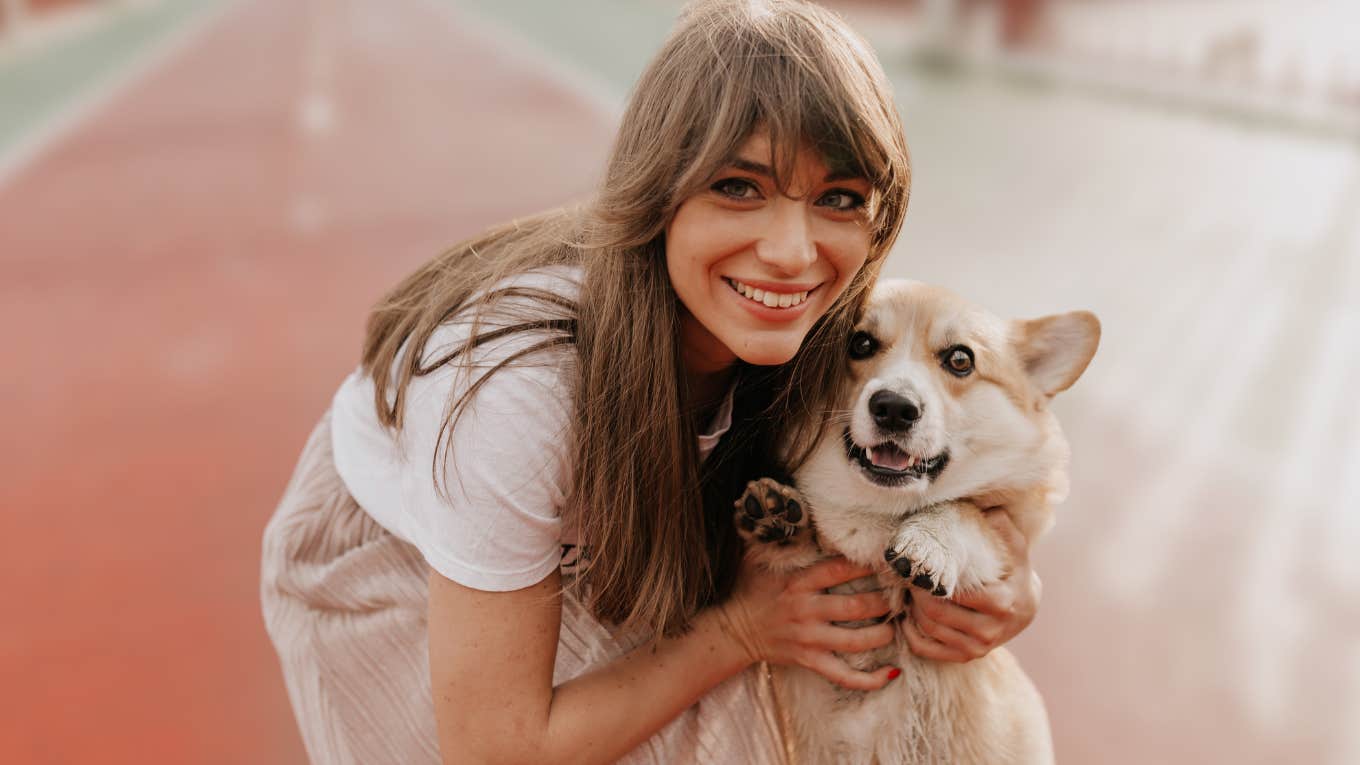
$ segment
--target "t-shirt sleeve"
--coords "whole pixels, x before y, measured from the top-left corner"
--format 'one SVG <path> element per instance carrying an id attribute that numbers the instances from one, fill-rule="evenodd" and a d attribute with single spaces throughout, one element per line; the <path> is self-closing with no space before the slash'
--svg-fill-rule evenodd
<path id="1" fill-rule="evenodd" d="M 447 578 L 476 589 L 505 592 L 537 583 L 560 561 L 561 509 L 566 498 L 568 403 L 561 366 L 541 360 L 505 367 L 485 378 L 451 428 L 440 433 L 449 402 L 450 376 L 467 375 L 468 370 L 445 370 L 419 379 L 410 390 L 402 439 L 405 449 L 401 504 L 410 526 L 410 538 L 432 567 Z"/>
<path id="2" fill-rule="evenodd" d="M 433 371 L 411 378 L 404 399 L 403 428 L 394 431 L 377 422 L 372 381 L 360 370 L 343 383 L 332 404 L 332 440 L 337 471 L 352 495 L 371 517 L 398 537 L 416 546 L 430 566 L 447 578 L 476 589 L 505 592 L 538 583 L 561 562 L 562 513 L 571 471 L 570 451 L 575 346 L 559 345 L 512 358 L 554 336 L 538 328 L 512 332 L 455 355 L 470 335 L 555 316 L 551 307 L 522 296 L 502 299 L 476 323 L 470 315 L 459 315 L 439 326 L 422 348 L 422 364 Z M 515 276 L 506 286 L 532 287 L 573 299 L 576 285 L 570 273 L 546 273 Z M 478 383 L 450 428 L 443 428 L 452 401 Z M 492 373 L 492 369 L 509 358 L 514 360 Z"/>

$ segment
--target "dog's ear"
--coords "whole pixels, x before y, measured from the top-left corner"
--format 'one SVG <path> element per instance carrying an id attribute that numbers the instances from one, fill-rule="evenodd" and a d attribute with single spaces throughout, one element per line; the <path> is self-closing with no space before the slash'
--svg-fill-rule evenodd
<path id="1" fill-rule="evenodd" d="M 1017 351 L 1026 373 L 1041 391 L 1051 397 L 1071 386 L 1085 370 L 1096 352 L 1101 332 L 1100 322 L 1094 314 L 1086 311 L 1076 311 L 1067 313 L 1013 322 L 1013 336 Z"/>

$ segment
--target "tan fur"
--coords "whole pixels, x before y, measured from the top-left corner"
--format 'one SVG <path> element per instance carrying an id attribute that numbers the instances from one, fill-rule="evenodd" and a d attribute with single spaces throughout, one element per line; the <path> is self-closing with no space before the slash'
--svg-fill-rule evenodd
<path id="1" fill-rule="evenodd" d="M 880 283 L 859 326 L 880 341 L 876 354 L 850 364 L 850 378 L 827 434 L 795 476 L 798 491 L 784 490 L 784 496 L 802 498 L 816 530 L 776 545 L 752 543 L 767 566 L 785 570 L 801 567 L 835 553 L 879 570 L 878 576 L 843 585 L 845 592 L 883 587 L 896 612 L 906 610 L 906 579 L 885 562 L 885 548 L 909 552 L 914 562 L 929 561 L 935 579 L 951 594 L 977 588 L 1007 575 L 1010 565 L 981 509 L 1002 504 L 1031 543 L 1051 524 L 1054 504 L 1065 496 L 1068 447 L 1047 402 L 1076 381 L 1095 353 L 1100 325 L 1091 313 L 1077 312 L 1030 321 L 1004 321 L 943 290 L 915 282 Z M 1000 649 L 964 665 L 915 658 L 900 635 L 895 646 L 845 657 L 853 666 L 868 669 L 890 663 L 902 668 L 904 674 L 881 690 L 868 693 L 847 691 L 804 669 L 782 669 L 779 678 L 801 761 L 808 765 L 827 763 L 937 763 L 989 765 L 1047 763 L 1053 760 L 1046 713 L 1039 694 L 1008 650 Z M 866 402 L 874 391 L 886 389 L 921 400 L 921 416 L 907 431 L 894 437 L 923 459 L 948 451 L 949 461 L 932 481 L 920 476 L 902 485 L 882 486 L 848 453 L 842 434 L 849 433 L 855 445 L 870 447 L 880 436 Z M 938 354 L 959 343 L 971 348 L 975 369 L 962 379 L 945 370 Z"/>

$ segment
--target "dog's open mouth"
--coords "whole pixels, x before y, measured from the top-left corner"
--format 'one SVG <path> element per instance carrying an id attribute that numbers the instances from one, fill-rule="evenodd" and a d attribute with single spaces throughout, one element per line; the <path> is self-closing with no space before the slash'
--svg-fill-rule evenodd
<path id="1" fill-rule="evenodd" d="M 867 448 L 856 444 L 847 428 L 843 433 L 843 440 L 848 458 L 859 465 L 869 479 L 875 483 L 886 486 L 896 486 L 921 477 L 932 482 L 944 470 L 949 460 L 948 450 L 929 458 L 920 458 L 906 452 L 891 441 Z"/>

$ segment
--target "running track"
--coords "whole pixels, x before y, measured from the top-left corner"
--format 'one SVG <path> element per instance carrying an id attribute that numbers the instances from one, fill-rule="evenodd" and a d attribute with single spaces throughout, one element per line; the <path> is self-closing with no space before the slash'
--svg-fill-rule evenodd
<path id="1" fill-rule="evenodd" d="M 384 288 L 445 245 L 492 223 L 576 198 L 590 190 L 612 128 L 612 109 L 649 43 L 668 14 L 664 4 L 621 6 L 595 42 L 513 2 L 504 15 L 545 53 L 466 12 L 473 0 L 238 0 L 189 44 L 89 116 L 0 187 L 0 316 L 9 374 L 0 379 L 10 437 L 0 442 L 0 560 L 4 560 L 0 758 L 7 762 L 301 763 L 302 753 L 257 605 L 258 538 L 309 428 L 356 357 L 364 312 Z M 1359 762 L 1360 654 L 1357 572 L 1360 417 L 1353 398 L 1360 285 L 1360 158 L 1355 147 L 1070 94 L 1034 92 L 986 81 L 936 86 L 926 79 L 898 87 L 916 162 L 916 192 L 893 272 L 948 284 L 1009 314 L 1092 306 L 1106 319 L 1106 340 L 1095 366 L 1060 407 L 1077 450 L 1072 500 L 1037 556 L 1047 585 L 1042 616 L 1015 646 L 1047 698 L 1062 762 Z M 569 74 L 573 61 L 595 67 L 605 86 Z"/>
<path id="2" fill-rule="evenodd" d="M 4 629 L 0 631 L 6 690 L 0 697 L 0 760 L 12 763 L 299 763 L 303 753 L 258 609 L 259 536 L 312 424 L 357 356 L 364 313 L 384 288 L 439 249 L 494 222 L 556 205 L 587 192 L 607 144 L 609 118 L 506 55 L 481 31 L 430 2 L 252 0 L 238 3 L 196 43 L 139 82 L 0 190 L 0 326 L 6 327 L 4 393 L 8 437 L 0 440 Z"/>

